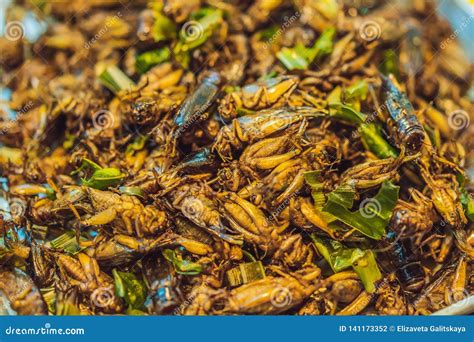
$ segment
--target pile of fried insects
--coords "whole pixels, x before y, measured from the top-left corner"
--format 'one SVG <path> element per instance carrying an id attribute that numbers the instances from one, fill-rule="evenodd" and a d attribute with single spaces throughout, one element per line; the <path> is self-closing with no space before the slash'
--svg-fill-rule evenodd
<path id="1" fill-rule="evenodd" d="M 0 314 L 104 315 L 211 315 L 274 314 L 301 315 L 425 315 L 466 300 L 474 291 L 474 201 L 468 177 L 474 139 L 470 116 L 473 112 L 472 65 L 465 59 L 451 27 L 437 15 L 431 1 L 278 1 L 169 0 L 165 1 L 22 1 L 7 8 L 4 35 L 0 39 L 1 94 L 0 113 Z"/>

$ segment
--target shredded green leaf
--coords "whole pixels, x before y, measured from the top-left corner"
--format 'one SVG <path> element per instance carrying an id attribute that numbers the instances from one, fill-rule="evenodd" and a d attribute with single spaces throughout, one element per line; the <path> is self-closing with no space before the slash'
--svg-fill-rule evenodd
<path id="1" fill-rule="evenodd" d="M 221 24 L 223 21 L 223 14 L 222 10 L 209 7 L 202 8 L 190 16 L 190 20 L 185 23 L 181 28 L 178 35 L 179 40 L 178 41 L 173 48 L 173 53 L 177 61 L 181 63 L 185 67 L 189 66 L 190 57 L 189 52 L 205 43 L 212 35 Z"/>
<path id="2" fill-rule="evenodd" d="M 463 204 L 464 209 L 467 217 L 468 217 L 471 222 L 474 222 L 474 198 L 473 200 L 472 195 L 468 194 L 466 190 L 464 190 L 461 195 L 461 201 Z"/>
<path id="3" fill-rule="evenodd" d="M 358 274 L 367 292 L 372 293 L 376 290 L 375 283 L 383 277 L 379 269 L 376 261 L 374 252 L 371 250 L 364 250 L 356 249 L 352 256 L 352 266 L 357 274 Z"/>
<path id="4" fill-rule="evenodd" d="M 253 262 L 247 263 L 242 263 L 226 272 L 226 277 L 229 284 L 233 287 L 248 283 L 257 280 L 265 278 L 265 271 L 261 261 L 257 261 Z"/>
<path id="5" fill-rule="evenodd" d="M 459 173 L 458 173 L 456 177 L 459 185 L 461 196 L 460 195 L 460 200 L 466 215 L 472 223 L 474 220 L 474 194 L 468 192 L 466 188 L 465 189 L 466 178 L 463 174 Z"/>
<path id="6" fill-rule="evenodd" d="M 144 197 L 142 189 L 139 187 L 134 187 L 121 186 L 119 189 L 120 193 L 123 194 L 140 197 Z"/>
<path id="7" fill-rule="evenodd" d="M 152 30 L 152 36 L 155 42 L 158 42 L 169 39 L 174 39 L 177 35 L 177 29 L 175 23 L 169 18 L 162 13 L 163 3 L 159 2 L 153 2 L 151 7 L 153 11 L 153 16 L 154 20 Z"/>
<path id="8" fill-rule="evenodd" d="M 308 68 L 309 64 L 305 57 L 305 53 L 301 50 L 305 47 L 297 46 L 294 48 L 290 48 L 284 47 L 277 53 L 277 57 L 284 65 L 288 70 L 292 70 L 296 69 L 301 70 L 305 70 Z"/>
<path id="9" fill-rule="evenodd" d="M 361 135 L 362 141 L 366 148 L 372 152 L 378 157 L 382 159 L 392 157 L 397 157 L 398 153 L 395 148 L 391 145 L 383 138 L 380 127 L 374 123 L 365 123 L 360 125 L 358 129 Z"/>
<path id="10" fill-rule="evenodd" d="M 332 20 L 336 19 L 339 10 L 339 6 L 340 6 L 337 0 L 318 0 L 311 4 L 317 9 L 319 13 L 323 14 L 326 19 Z"/>
<path id="11" fill-rule="evenodd" d="M 142 316 L 147 315 L 147 313 L 141 310 L 135 309 L 130 308 L 132 307 L 128 307 L 126 310 L 126 314 L 130 316 Z"/>
<path id="12" fill-rule="evenodd" d="M 441 144 L 441 139 L 440 130 L 437 128 L 432 128 L 431 126 L 424 124 L 426 125 L 423 125 L 424 130 L 426 131 L 432 145 L 438 148 L 440 148 Z"/>
<path id="13" fill-rule="evenodd" d="M 332 270 L 336 273 L 341 271 L 351 266 L 351 258 L 353 250 L 345 247 L 338 241 L 328 239 L 326 240 L 316 236 L 317 235 L 312 234 L 311 237 L 314 241 L 315 245 L 319 252 L 329 264 Z"/>
<path id="14" fill-rule="evenodd" d="M 80 246 L 77 241 L 75 231 L 70 230 L 65 233 L 50 241 L 50 244 L 53 249 L 62 250 L 72 255 L 76 254 L 85 248 Z M 88 240 L 80 235 L 80 241 L 85 242 Z"/>
<path id="15" fill-rule="evenodd" d="M 76 141 L 77 136 L 73 134 L 66 133 L 65 137 L 65 141 L 63 143 L 63 148 L 67 150 L 71 149 L 74 145 L 75 139 Z"/>
<path id="16" fill-rule="evenodd" d="M 344 104 L 348 105 L 358 111 L 362 110 L 361 109 L 361 101 L 365 100 L 367 96 L 368 90 L 368 83 L 364 80 L 359 80 L 350 86 L 345 89 L 343 95 Z"/>
<path id="17" fill-rule="evenodd" d="M 310 61 L 311 63 L 315 59 L 327 55 L 331 53 L 333 49 L 333 43 L 334 37 L 336 33 L 336 29 L 333 27 L 324 30 L 321 35 L 316 41 L 314 45 L 311 50 Z"/>
<path id="18" fill-rule="evenodd" d="M 72 295 L 68 295 L 70 296 L 60 299 L 62 300 L 58 299 L 55 301 L 56 306 L 55 309 L 55 315 L 60 316 L 77 316 L 82 314 L 81 310 L 80 309 L 74 299 Z M 68 296 L 65 294 L 61 295 L 64 296 Z"/>
<path id="19" fill-rule="evenodd" d="M 84 158 L 80 167 L 71 173 L 71 176 L 73 176 L 77 174 L 84 169 L 89 167 L 93 169 L 94 170 L 99 170 L 103 168 L 98 164 L 87 158 Z"/>
<path id="20" fill-rule="evenodd" d="M 115 291 L 118 297 L 124 298 L 125 302 L 129 305 L 129 309 L 141 309 L 145 302 L 147 293 L 145 285 L 132 273 L 127 272 L 123 272 L 113 269 L 112 273 L 113 273 L 115 285 Z"/>
<path id="21" fill-rule="evenodd" d="M 276 25 L 271 25 L 271 26 L 258 32 L 258 37 L 259 35 L 260 40 L 267 41 L 271 39 L 277 34 L 279 27 Z"/>
<path id="22" fill-rule="evenodd" d="M 53 315 L 55 314 L 56 308 L 56 296 L 55 289 L 54 287 L 51 287 L 47 288 L 41 288 L 40 291 L 43 298 L 47 305 L 49 313 Z"/>
<path id="23" fill-rule="evenodd" d="M 329 112 L 331 117 L 356 126 L 361 138 L 362 142 L 367 149 L 374 153 L 377 157 L 381 158 L 396 157 L 398 154 L 394 147 L 387 142 L 382 135 L 381 129 L 378 125 L 367 120 L 367 116 L 360 111 L 360 102 L 359 97 L 366 95 L 367 89 L 365 82 L 361 81 L 346 89 L 343 95 L 341 87 L 336 87 L 328 96 L 327 100 L 329 108 Z M 349 96 L 349 102 L 343 104 L 342 99 L 345 96 Z"/>
<path id="24" fill-rule="evenodd" d="M 334 216 L 329 213 L 323 211 L 324 206 L 326 203 L 326 199 L 325 195 L 323 191 L 324 190 L 324 186 L 322 182 L 321 175 L 320 171 L 310 171 L 304 173 L 304 177 L 306 182 L 311 188 L 311 192 L 314 203 L 314 209 L 318 215 L 324 222 L 328 224 L 336 220 Z"/>
<path id="25" fill-rule="evenodd" d="M 148 140 L 148 136 L 142 135 L 138 135 L 134 140 L 133 142 L 127 145 L 125 153 L 128 154 L 135 152 L 133 151 L 138 151 L 142 150 L 145 146 L 146 141 Z"/>
<path id="26" fill-rule="evenodd" d="M 89 179 L 84 178 L 82 180 L 81 178 L 82 184 L 96 189 L 104 189 L 113 186 L 117 185 L 125 176 L 119 169 L 115 168 L 103 168 L 98 164 L 86 158 L 84 158 L 81 166 L 70 174 L 73 176 L 77 174 L 81 171 L 85 169 L 90 168 L 95 171 Z"/>
<path id="27" fill-rule="evenodd" d="M 366 115 L 360 112 L 355 110 L 351 107 L 342 103 L 338 102 L 329 103 L 330 113 L 331 117 L 356 125 L 362 125 L 366 119 Z"/>
<path id="28" fill-rule="evenodd" d="M 288 70 L 292 70 L 296 69 L 303 70 L 307 69 L 312 62 L 317 59 L 332 52 L 333 46 L 333 39 L 336 32 L 335 28 L 328 28 L 322 32 L 321 36 L 316 41 L 312 47 L 305 47 L 302 43 L 297 43 L 293 48 L 283 47 L 276 55 L 279 60 L 283 63 Z"/>
<path id="29" fill-rule="evenodd" d="M 365 100 L 368 92 L 368 85 L 366 81 L 364 80 L 359 80 L 344 90 L 344 102 L 350 102 L 354 100 L 354 99 L 361 100 Z"/>
<path id="30" fill-rule="evenodd" d="M 340 86 L 336 86 L 327 96 L 326 100 L 327 100 L 328 105 L 342 103 L 342 89 Z"/>
<path id="31" fill-rule="evenodd" d="M 377 264 L 373 250 L 364 250 L 357 248 L 350 248 L 346 247 L 341 243 L 335 240 L 323 239 L 313 234 L 311 236 L 319 252 L 328 263 L 334 272 L 337 273 L 352 266 L 354 270 L 358 274 L 367 292 L 371 293 L 375 291 L 375 283 L 382 278 L 382 276 Z"/>
<path id="32" fill-rule="evenodd" d="M 398 78 L 399 72 L 399 66 L 398 57 L 396 53 L 393 49 L 389 49 L 384 52 L 384 58 L 382 62 L 380 67 L 380 71 L 385 75 L 393 74 L 394 75 Z"/>
<path id="33" fill-rule="evenodd" d="M 129 90 L 137 85 L 123 72 L 119 68 L 115 66 L 109 66 L 100 74 L 99 79 L 102 84 L 110 90 L 115 93 L 117 93 L 123 90 Z"/>
<path id="34" fill-rule="evenodd" d="M 165 249 L 163 252 L 164 257 L 170 262 L 171 262 L 173 266 L 177 273 L 185 275 L 199 275 L 202 271 L 202 265 L 197 263 L 191 262 L 187 260 L 183 259 L 174 251 L 170 249 Z"/>
<path id="35" fill-rule="evenodd" d="M 135 64 L 137 71 L 141 74 L 143 74 L 149 70 L 153 67 L 159 64 L 169 60 L 171 55 L 170 48 L 164 47 L 162 48 L 145 52 L 137 56 Z"/>
<path id="36" fill-rule="evenodd" d="M 93 188 L 102 190 L 108 188 L 108 187 L 117 185 L 125 176 L 121 171 L 115 168 L 106 168 L 94 171 L 93 175 L 88 179 L 82 179 L 82 184 Z"/>
<path id="37" fill-rule="evenodd" d="M 399 187 L 389 181 L 385 181 L 382 185 L 375 197 L 365 200 L 360 204 L 363 204 L 359 210 L 349 211 L 353 205 L 355 192 L 351 187 L 345 184 L 328 194 L 328 199 L 323 211 L 331 214 L 345 224 L 357 230 L 363 234 L 373 239 L 380 240 L 386 233 L 385 229 L 388 224 L 398 198 Z"/>

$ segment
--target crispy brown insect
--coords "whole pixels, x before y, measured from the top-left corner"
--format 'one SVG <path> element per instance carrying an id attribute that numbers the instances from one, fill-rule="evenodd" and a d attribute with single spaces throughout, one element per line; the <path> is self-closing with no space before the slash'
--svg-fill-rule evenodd
<path id="1" fill-rule="evenodd" d="M 474 294 L 472 261 L 474 252 L 472 183 L 468 177 L 473 158 L 472 103 L 469 90 L 471 63 L 464 60 L 452 30 L 436 13 L 430 1 L 346 1 L 282 0 L 224 1 L 210 0 L 124 1 L 75 1 L 68 6 L 48 1 L 36 12 L 27 1 L 12 2 L 4 12 L 6 26 L 0 41 L 1 94 L 0 105 L 0 314 L 101 315 L 105 314 L 176 315 L 264 314 L 345 315 L 430 314 Z"/>

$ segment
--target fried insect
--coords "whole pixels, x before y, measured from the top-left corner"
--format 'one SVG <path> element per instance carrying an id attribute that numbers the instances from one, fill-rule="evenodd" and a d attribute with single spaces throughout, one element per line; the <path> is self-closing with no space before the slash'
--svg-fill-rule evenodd
<path id="1" fill-rule="evenodd" d="M 458 227 L 467 223 L 467 219 L 459 199 L 460 196 L 457 181 L 454 175 L 441 175 L 433 176 L 425 169 L 421 167 L 420 171 L 423 178 L 424 179 L 431 194 L 430 196 L 436 209 L 446 222 L 448 224 L 454 227 Z"/>
<path id="2" fill-rule="evenodd" d="M 2 268 L 0 271 L 0 294 L 3 298 L 0 310 L 3 314 L 10 315 L 14 314 L 25 315 L 43 315 L 47 314 L 47 308 L 39 290 L 29 276 L 23 271 L 17 268 L 11 269 Z M 13 309 L 13 313 L 9 311 Z"/>
<path id="3" fill-rule="evenodd" d="M 116 266 L 128 263 L 136 258 L 158 250 L 166 246 L 170 246 L 173 240 L 171 238 L 170 234 L 165 233 L 155 239 L 139 238 L 135 238 L 131 236 L 120 234 L 115 235 L 111 238 L 98 242 L 94 249 L 94 257 L 100 265 L 111 266 Z"/>
<path id="4" fill-rule="evenodd" d="M 318 281 L 320 274 L 320 270 L 315 267 L 300 270 L 297 274 L 287 275 L 283 274 L 277 277 L 273 276 L 244 285 L 230 291 L 222 313 L 268 314 L 275 314 L 286 311 L 299 304 L 317 290 L 320 285 Z"/>
<path id="5" fill-rule="evenodd" d="M 441 309 L 457 309 L 457 304 L 473 294 L 474 214 L 471 174 L 473 160 L 472 101 L 469 87 L 472 65 L 464 59 L 448 25 L 436 15 L 429 1 L 265 1 L 176 0 L 126 2 L 123 14 L 118 0 L 105 4 L 88 1 L 84 10 L 50 3 L 33 12 L 28 1 L 11 2 L 5 12 L 7 22 L 18 23 L 39 34 L 10 42 L 0 37 L 1 100 L 0 115 L 0 314 L 102 315 L 220 315 L 261 314 L 328 315 L 371 315 L 430 314 Z M 79 10 L 80 18 L 69 20 Z"/>
<path id="6" fill-rule="evenodd" d="M 246 144 L 255 142 L 270 135 L 283 130 L 294 124 L 302 122 L 305 118 L 308 120 L 321 117 L 325 114 L 319 110 L 308 107 L 297 107 L 293 108 L 289 107 L 275 110 L 263 110 L 254 115 L 246 116 L 233 120 L 231 124 L 222 127 L 212 147 L 213 151 L 216 151 L 223 160 L 231 160 L 233 150 L 240 150 Z"/>
<path id="7" fill-rule="evenodd" d="M 109 313 L 120 312 L 122 309 L 122 304 L 120 300 L 115 294 L 115 292 L 112 278 L 100 270 L 99 266 L 96 260 L 83 253 L 78 253 L 77 258 L 62 254 L 56 255 L 56 261 L 66 281 L 73 286 L 77 286 L 80 291 L 90 295 L 91 306 L 99 310 Z"/>
<path id="8" fill-rule="evenodd" d="M 397 128 L 398 138 L 402 144 L 406 146 L 408 150 L 416 152 L 419 151 L 425 138 L 425 133 L 423 128 L 417 118 L 412 105 L 404 93 L 398 88 L 390 77 L 382 76 L 383 85 L 386 98 L 385 102 L 388 111 Z"/>
<path id="9" fill-rule="evenodd" d="M 67 190 L 73 192 L 77 192 L 81 200 L 86 200 L 91 207 L 92 216 L 81 220 L 81 223 L 87 226 L 105 225 L 110 223 L 114 223 L 114 228 L 129 235 L 135 235 L 139 237 L 146 235 L 153 235 L 163 231 L 167 224 L 168 220 L 165 212 L 158 209 L 154 206 L 150 205 L 144 206 L 137 197 L 128 195 L 121 195 L 108 191 L 104 191 L 86 187 L 72 187 Z M 76 199 L 72 202 L 67 202 L 67 204 L 76 205 Z M 53 211 L 59 209 L 53 208 Z M 65 201 L 62 198 L 61 202 Z"/>
<path id="10" fill-rule="evenodd" d="M 225 120 L 230 120 L 253 111 L 259 110 L 273 106 L 285 106 L 288 98 L 296 87 L 298 82 L 298 78 L 294 76 L 288 75 L 284 76 L 271 78 L 267 80 L 257 81 L 256 83 L 246 85 L 240 89 L 234 90 L 225 97 L 220 103 L 219 108 L 219 112 Z"/>
<path id="11" fill-rule="evenodd" d="M 177 130 L 174 134 L 179 136 L 181 134 L 187 129 L 197 122 L 201 121 L 215 98 L 219 89 L 219 85 L 221 82 L 221 77 L 216 71 L 209 71 L 203 78 L 201 82 L 192 95 L 185 100 L 181 106 L 173 122 Z"/>

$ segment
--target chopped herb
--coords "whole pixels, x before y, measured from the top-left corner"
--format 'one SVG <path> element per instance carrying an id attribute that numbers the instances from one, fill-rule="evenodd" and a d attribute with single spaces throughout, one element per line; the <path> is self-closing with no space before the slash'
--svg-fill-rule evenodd
<path id="1" fill-rule="evenodd" d="M 175 23 L 169 18 L 162 13 L 163 3 L 157 2 L 153 2 L 151 7 L 153 11 L 153 16 L 154 20 L 152 30 L 152 36 L 155 42 L 158 42 L 169 39 L 174 39 L 177 35 L 177 29 Z"/>
<path id="2" fill-rule="evenodd" d="M 257 280 L 265 278 L 265 271 L 263 265 L 259 260 L 254 262 L 246 263 L 242 263 L 226 272 L 226 276 L 227 280 L 232 287 L 238 286 L 244 284 Z"/>
<path id="3" fill-rule="evenodd" d="M 123 186 L 118 188 L 121 194 L 131 195 L 133 196 L 142 197 L 142 198 L 144 197 L 142 189 L 139 187 L 131 187 Z"/>
<path id="4" fill-rule="evenodd" d="M 110 90 L 115 93 L 117 93 L 123 90 L 129 90 L 137 85 L 124 73 L 116 66 L 109 66 L 100 74 L 99 78 L 100 82 Z"/>
<path id="5" fill-rule="evenodd" d="M 354 271 L 358 274 L 367 292 L 372 293 L 375 291 L 375 283 L 382 278 L 382 276 L 377 264 L 373 251 L 369 250 L 364 250 L 357 248 L 348 248 L 338 241 L 320 238 L 313 234 L 311 236 L 317 249 L 327 262 L 335 273 L 339 272 L 350 267 L 353 267 Z"/>
<path id="6" fill-rule="evenodd" d="M 398 198 L 399 187 L 389 181 L 385 181 L 382 185 L 375 197 L 366 200 L 365 204 L 358 210 L 354 211 L 350 211 L 353 205 L 355 191 L 347 184 L 342 185 L 338 188 L 327 195 L 328 200 L 322 211 L 329 213 L 345 224 L 357 230 L 368 237 L 378 240 L 382 238 L 386 233 L 385 229 L 388 224 Z"/>
<path id="7" fill-rule="evenodd" d="M 305 49 L 304 46 L 296 46 L 295 48 L 291 48 L 283 47 L 277 54 L 278 59 L 280 60 L 288 70 L 292 70 L 296 69 L 301 70 L 305 70 L 308 68 L 309 64 L 308 60 L 305 57 L 305 53 L 301 50 Z"/>
<path id="8" fill-rule="evenodd" d="M 359 126 L 359 130 L 363 144 L 372 152 L 378 157 L 381 158 L 397 157 L 398 153 L 395 148 L 391 145 L 384 139 L 382 135 L 380 126 L 372 123 L 370 124 L 363 124 Z"/>
<path id="9" fill-rule="evenodd" d="M 130 154 L 134 152 L 135 151 L 139 151 L 143 149 L 148 139 L 148 136 L 142 135 L 138 135 L 134 140 L 133 142 L 127 145 L 125 153 L 128 154 Z"/>
<path id="10" fill-rule="evenodd" d="M 199 275 L 202 271 L 202 265 L 197 263 L 192 262 L 182 259 L 180 255 L 179 255 L 174 251 L 170 249 L 165 249 L 163 252 L 164 257 L 170 262 L 171 262 L 173 266 L 177 273 L 185 275 Z"/>
<path id="11" fill-rule="evenodd" d="M 311 192 L 314 203 L 314 209 L 320 219 L 323 220 L 324 224 L 327 225 L 337 219 L 329 213 L 323 211 L 324 206 L 326 203 L 326 199 L 325 195 L 323 191 L 324 190 L 324 186 L 321 178 L 320 171 L 311 171 L 305 173 L 304 176 L 306 182 L 311 188 Z"/>
<path id="12" fill-rule="evenodd" d="M 396 150 L 383 138 L 381 130 L 377 124 L 373 123 L 367 122 L 367 116 L 354 107 L 359 107 L 358 105 L 354 106 L 354 102 L 351 104 L 345 104 L 341 102 L 342 91 L 338 86 L 328 95 L 328 103 L 330 111 L 330 116 L 334 118 L 356 126 L 361 138 L 362 142 L 368 150 L 374 153 L 377 157 L 381 158 L 396 157 L 398 154 Z M 349 91 L 352 95 L 359 93 L 359 96 L 365 92 L 359 89 L 364 87 L 360 85 Z M 351 98 L 355 99 L 356 97 Z"/>
<path id="13" fill-rule="evenodd" d="M 394 75 L 398 78 L 399 72 L 398 67 L 399 63 L 398 61 L 398 57 L 396 53 L 393 49 L 389 49 L 384 52 L 383 56 L 383 60 L 380 67 L 380 71 L 385 75 L 393 74 Z"/>
<path id="14" fill-rule="evenodd" d="M 298 43 L 292 48 L 284 47 L 277 53 L 277 57 L 285 66 L 289 70 L 299 69 L 303 70 L 307 69 L 312 62 L 317 59 L 332 52 L 333 46 L 333 39 L 336 32 L 334 28 L 327 28 L 316 41 L 313 47 L 306 47 L 302 44 Z"/>
<path id="15" fill-rule="evenodd" d="M 366 115 L 352 108 L 352 107 L 339 102 L 333 102 L 329 104 L 331 117 L 356 125 L 362 125 L 366 119 Z"/>
<path id="16" fill-rule="evenodd" d="M 190 16 L 191 20 L 187 21 L 181 28 L 179 32 L 179 38 L 173 49 L 174 56 L 182 65 L 186 67 L 189 65 L 190 57 L 189 52 L 205 43 L 212 35 L 221 24 L 223 20 L 223 12 L 219 9 L 207 7 L 199 10 Z"/>
<path id="17" fill-rule="evenodd" d="M 75 231 L 70 230 L 59 236 L 50 242 L 51 247 L 57 250 L 61 250 L 73 255 L 83 250 L 86 247 L 81 247 L 77 241 L 76 235 Z M 80 242 L 85 242 L 88 240 L 80 235 Z"/>
<path id="18" fill-rule="evenodd" d="M 99 170 L 103 168 L 98 164 L 87 158 L 84 158 L 80 167 L 71 173 L 71 176 L 73 176 L 77 174 L 81 171 L 85 169 L 90 167 L 91 168 L 94 170 Z"/>
<path id="19" fill-rule="evenodd" d="M 132 273 L 127 272 L 123 272 L 113 269 L 112 274 L 113 272 L 115 287 L 115 292 L 119 298 L 124 298 L 125 302 L 129 305 L 129 309 L 133 310 L 143 308 L 144 303 L 146 299 L 147 292 L 144 283 L 138 280 L 136 276 Z"/>
<path id="20" fill-rule="evenodd" d="M 88 179 L 82 179 L 82 184 L 93 188 L 102 190 L 107 188 L 113 186 L 117 185 L 125 176 L 121 171 L 115 168 L 106 168 L 94 171 L 93 175 Z"/>
<path id="21" fill-rule="evenodd" d="M 153 67 L 159 64 L 169 60 L 171 55 L 169 48 L 163 46 L 163 48 L 145 52 L 137 56 L 135 65 L 138 72 L 142 74 L 146 72 Z"/>

